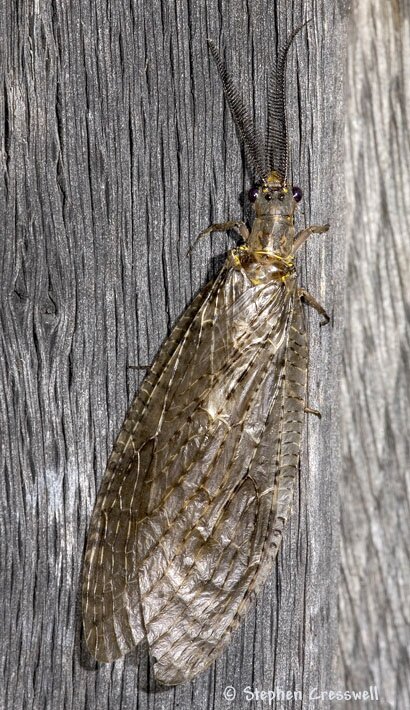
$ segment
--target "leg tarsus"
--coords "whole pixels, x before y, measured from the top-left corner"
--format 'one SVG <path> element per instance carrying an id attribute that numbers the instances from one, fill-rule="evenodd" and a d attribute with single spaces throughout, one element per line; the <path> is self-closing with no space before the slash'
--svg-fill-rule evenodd
<path id="1" fill-rule="evenodd" d="M 243 221 L 239 220 L 232 220 L 222 223 L 216 223 L 211 225 L 205 229 L 201 231 L 190 248 L 188 249 L 187 254 L 188 256 L 190 254 L 199 240 L 204 237 L 215 232 L 222 232 L 231 230 L 236 232 L 246 242 L 249 236 L 249 231 L 246 225 Z"/>
<path id="2" fill-rule="evenodd" d="M 320 419 L 321 419 L 321 414 L 319 410 L 312 408 L 308 406 L 305 406 L 304 411 L 305 413 L 312 414 L 316 416 Z"/>
<path id="3" fill-rule="evenodd" d="M 324 225 L 313 225 L 302 230 L 296 235 L 293 245 L 292 249 L 292 253 L 295 254 L 296 252 L 309 237 L 314 233 L 319 234 L 327 232 L 330 227 L 329 223 Z"/>
<path id="4" fill-rule="evenodd" d="M 326 311 L 323 307 L 309 292 L 302 288 L 298 290 L 299 297 L 305 301 L 309 305 L 315 309 L 324 319 L 319 325 L 322 326 L 328 324 L 330 320 L 330 316 L 328 315 Z"/>

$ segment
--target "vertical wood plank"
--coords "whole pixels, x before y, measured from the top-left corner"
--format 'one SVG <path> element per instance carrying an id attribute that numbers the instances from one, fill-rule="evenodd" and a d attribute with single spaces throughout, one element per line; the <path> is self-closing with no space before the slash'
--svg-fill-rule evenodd
<path id="1" fill-rule="evenodd" d="M 346 236 L 348 253 L 345 336 L 342 388 L 343 436 L 342 527 L 342 562 L 339 635 L 342 686 L 359 690 L 374 684 L 378 687 L 381 707 L 410 708 L 408 602 L 410 595 L 408 470 L 410 455 L 409 323 L 410 231 L 409 207 L 410 203 L 409 89 L 410 53 L 409 12 L 408 2 L 368 0 L 355 6 L 349 31 L 347 129 L 346 134 L 347 224 Z"/>
<path id="2" fill-rule="evenodd" d="M 285 707 L 310 708 L 309 689 L 330 684 L 336 634 L 336 579 L 338 571 L 338 392 L 344 281 L 342 171 L 344 8 L 343 2 L 243 0 L 119 1 L 73 0 L 69 3 L 24 0 L 4 5 L 1 15 L 3 100 L 0 105 L 3 130 L 0 212 L 4 229 L 2 248 L 2 338 L 0 418 L 4 441 L 2 452 L 2 577 L 4 608 L 4 707 L 145 710 L 248 708 L 251 704 L 244 688 L 301 693 Z M 210 275 L 216 272 L 230 243 L 219 235 L 201 242 L 189 258 L 184 255 L 198 232 L 210 222 L 243 215 L 239 196 L 249 185 L 242 155 L 205 42 L 208 36 L 225 44 L 228 63 L 259 121 L 265 122 L 266 83 L 278 42 L 308 17 L 313 19 L 294 45 L 289 68 L 289 111 L 293 176 L 306 194 L 298 225 L 331 221 L 331 234 L 312 239 L 299 259 L 301 281 L 330 310 L 332 325 L 321 329 L 316 313 L 306 312 L 311 345 L 308 403 L 321 409 L 323 420 L 307 420 L 300 482 L 293 513 L 276 566 L 258 601 L 218 662 L 191 685 L 166 690 L 155 687 L 145 647 L 112 665 L 97 665 L 83 652 L 78 594 L 80 569 L 86 530 L 107 455 L 139 379 L 127 365 L 150 362 L 175 319 Z M 233 704 L 223 694 L 229 685 L 238 693 Z M 280 696 L 269 707 L 284 707 Z"/>

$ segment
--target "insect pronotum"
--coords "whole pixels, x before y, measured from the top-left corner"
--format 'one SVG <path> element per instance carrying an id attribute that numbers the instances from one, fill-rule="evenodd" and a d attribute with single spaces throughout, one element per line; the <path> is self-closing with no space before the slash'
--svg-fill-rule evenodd
<path id="1" fill-rule="evenodd" d="M 259 180 L 248 192 L 255 214 L 251 231 L 242 220 L 212 225 L 199 236 L 215 231 L 234 230 L 242 237 L 242 245 L 231 250 L 217 278 L 202 290 L 179 320 L 148 373 L 129 410 L 111 454 L 92 517 L 84 563 L 83 614 L 86 644 L 95 658 L 106 663 L 119 658 L 146 637 L 154 663 L 155 678 L 169 686 L 190 680 L 217 659 L 272 567 L 291 507 L 306 406 L 307 343 L 301 302 L 303 298 L 328 320 L 325 311 L 308 293 L 296 285 L 294 254 L 312 233 L 327 232 L 328 226 L 311 226 L 295 235 L 294 215 L 302 190 L 289 184 L 285 92 L 286 57 L 296 30 L 280 54 L 269 92 L 267 135 L 264 145 L 215 46 L 209 42 L 236 127 L 244 143 L 249 165 Z"/>

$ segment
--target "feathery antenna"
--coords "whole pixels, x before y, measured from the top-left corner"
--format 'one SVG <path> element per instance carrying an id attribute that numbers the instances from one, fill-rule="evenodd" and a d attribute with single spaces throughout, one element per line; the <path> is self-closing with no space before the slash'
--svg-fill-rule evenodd
<path id="1" fill-rule="evenodd" d="M 264 160 L 261 154 L 262 143 L 258 139 L 252 119 L 249 112 L 246 108 L 240 95 L 238 90 L 233 81 L 220 54 L 212 40 L 208 39 L 208 44 L 211 52 L 216 64 L 222 82 L 224 93 L 232 115 L 235 124 L 243 141 L 249 162 L 256 173 L 260 178 L 264 173 Z"/>
<path id="2" fill-rule="evenodd" d="M 279 53 L 275 69 L 272 74 L 268 90 L 267 107 L 268 111 L 267 132 L 265 147 L 259 136 L 249 111 L 247 110 L 239 93 L 214 42 L 208 38 L 208 44 L 218 70 L 222 82 L 224 93 L 232 115 L 233 119 L 244 145 L 248 161 L 258 177 L 264 180 L 270 172 L 274 170 L 279 173 L 285 182 L 287 178 L 289 153 L 288 140 L 288 127 L 286 105 L 286 74 L 287 60 L 290 47 L 299 31 L 309 23 L 309 19 L 293 31 L 286 44 Z"/>
<path id="3" fill-rule="evenodd" d="M 285 182 L 287 178 L 289 153 L 288 136 L 288 129 L 286 91 L 286 74 L 287 62 L 289 50 L 296 36 L 311 20 L 309 19 L 293 31 L 286 44 L 279 53 L 275 69 L 272 75 L 271 81 L 268 90 L 268 114 L 266 146 L 266 160 L 269 171 L 276 170 L 283 178 Z"/>

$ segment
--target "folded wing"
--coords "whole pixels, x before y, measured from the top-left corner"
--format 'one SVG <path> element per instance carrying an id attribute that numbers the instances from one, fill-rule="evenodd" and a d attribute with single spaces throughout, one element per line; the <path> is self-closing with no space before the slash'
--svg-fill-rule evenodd
<path id="1" fill-rule="evenodd" d="M 278 547 L 291 501 L 302 427 L 306 377 L 306 347 L 300 301 L 279 282 L 252 286 L 244 272 L 225 268 L 211 286 L 195 300 L 169 338 L 131 408 L 115 446 L 97 502 L 86 557 L 86 579 L 84 587 L 84 620 L 88 647 L 100 660 L 111 660 L 123 654 L 146 634 L 155 663 L 156 678 L 169 685 L 190 679 L 209 665 L 221 650 L 268 572 Z"/>

